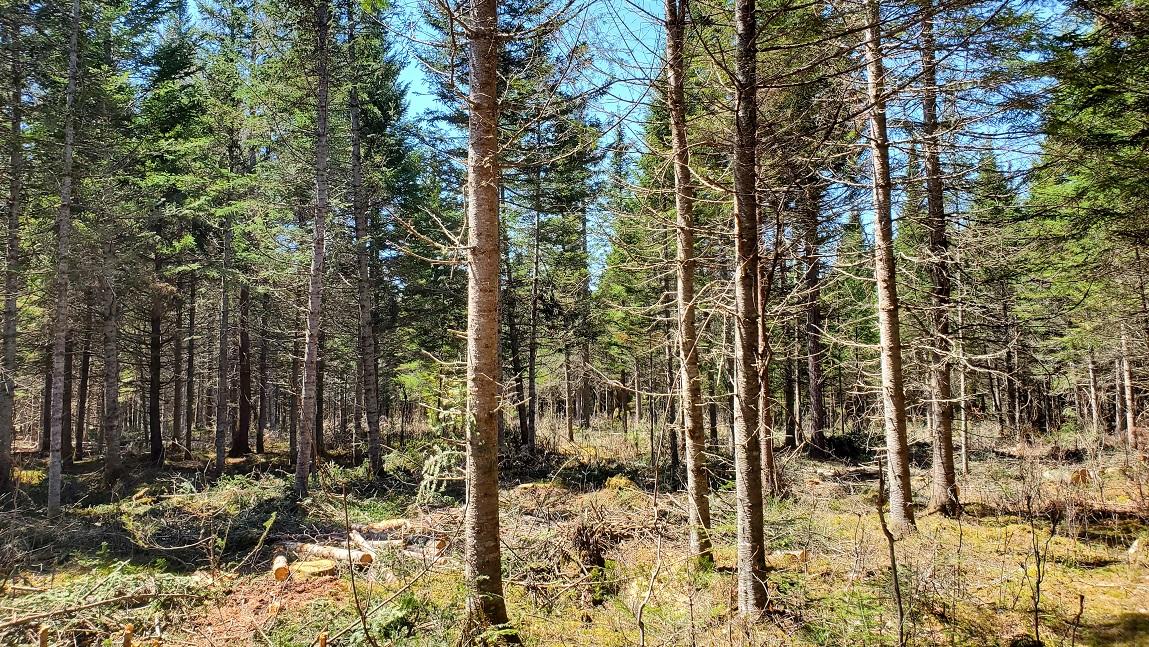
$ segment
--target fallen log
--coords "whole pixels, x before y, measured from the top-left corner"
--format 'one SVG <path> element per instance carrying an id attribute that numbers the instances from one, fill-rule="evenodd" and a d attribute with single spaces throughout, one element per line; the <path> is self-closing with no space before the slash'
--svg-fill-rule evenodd
<path id="1" fill-rule="evenodd" d="M 284 581 L 289 576 L 290 572 L 288 561 L 286 556 L 282 554 L 277 554 L 273 559 L 271 569 L 273 576 L 276 581 Z"/>
<path id="2" fill-rule="evenodd" d="M 284 550 L 299 557 L 313 557 L 332 560 L 341 563 L 350 563 L 358 565 L 370 565 L 373 561 L 373 556 L 369 553 L 359 550 L 309 543 L 288 542 L 283 544 Z"/>

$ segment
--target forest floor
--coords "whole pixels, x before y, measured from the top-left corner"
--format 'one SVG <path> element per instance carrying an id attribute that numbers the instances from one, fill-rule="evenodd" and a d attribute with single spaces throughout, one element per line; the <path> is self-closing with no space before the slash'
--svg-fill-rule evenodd
<path id="1" fill-rule="evenodd" d="M 293 503 L 284 452 L 229 461 L 226 477 L 207 485 L 203 461 L 174 461 L 159 471 L 133 458 L 129 478 L 110 493 L 101 488 L 98 461 L 80 462 L 66 475 L 65 516 L 55 523 L 42 517 L 43 464 L 26 455 L 17 507 L 0 512 L 0 645 L 30 645 L 44 626 L 50 645 L 122 645 L 123 625 L 133 625 L 136 645 L 313 645 L 324 631 L 331 645 L 442 645 L 455 643 L 463 606 L 458 466 L 448 452 L 437 488 L 419 487 L 428 444 L 412 443 L 387 455 L 387 477 L 374 483 L 362 468 L 326 461 L 310 500 Z M 780 456 L 790 496 L 766 507 L 770 603 L 764 619 L 748 625 L 731 612 L 734 602 L 734 519 L 729 459 L 714 455 L 714 569 L 691 568 L 683 497 L 652 476 L 646 455 L 624 435 L 603 430 L 535 458 L 505 458 L 502 504 L 506 602 L 525 645 L 898 645 L 899 625 L 887 544 L 878 524 L 876 464 L 816 461 L 788 452 Z M 1119 447 L 1101 453 L 1063 450 L 1049 444 L 1006 449 L 1004 442 L 971 455 L 970 476 L 960 478 L 965 515 L 953 520 L 919 510 L 918 531 L 895 542 L 907 645 L 1033 645 L 1036 631 L 1045 645 L 1149 645 L 1149 467 L 1127 464 Z M 275 547 L 287 540 L 346 546 L 349 527 L 387 527 L 408 550 L 378 550 L 370 567 L 340 566 L 336 575 L 275 580 L 269 569 Z M 920 502 L 928 490 L 928 443 L 915 443 L 914 487 Z"/>

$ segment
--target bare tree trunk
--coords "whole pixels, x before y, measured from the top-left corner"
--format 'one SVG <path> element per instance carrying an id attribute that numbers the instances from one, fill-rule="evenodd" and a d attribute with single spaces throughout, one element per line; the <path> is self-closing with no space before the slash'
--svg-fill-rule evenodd
<path id="1" fill-rule="evenodd" d="M 148 417 L 149 443 L 150 450 L 149 459 L 155 465 L 163 465 L 165 451 L 161 417 L 162 383 L 162 321 L 167 299 L 162 284 L 162 263 L 158 249 L 153 255 L 154 278 L 149 316 L 149 345 Z M 160 226 L 156 223 L 157 235 Z"/>
<path id="2" fill-rule="evenodd" d="M 60 176 L 60 203 L 56 220 L 57 248 L 57 264 L 55 278 L 55 299 L 53 325 L 52 376 L 54 387 L 51 392 L 50 453 L 48 475 L 48 516 L 56 516 L 59 512 L 61 498 L 63 414 L 64 399 L 63 392 L 66 346 L 69 324 L 70 257 L 70 239 L 72 231 L 73 187 L 77 89 L 79 77 L 79 40 L 82 27 L 79 0 L 73 0 L 70 15 L 71 28 L 65 111 L 63 152 Z"/>
<path id="3" fill-rule="evenodd" d="M 223 237 L 222 266 L 220 275 L 221 293 L 217 355 L 218 353 L 217 377 L 215 389 L 215 464 L 213 470 L 214 475 L 217 479 L 223 474 L 226 458 L 226 443 L 229 421 L 228 411 L 229 407 L 229 320 L 230 316 L 229 281 L 232 238 L 232 223 L 231 210 L 227 211 L 225 218 Z"/>
<path id="4" fill-rule="evenodd" d="M 24 79 L 20 41 L 22 6 L 11 7 L 6 26 L 10 68 L 10 93 L 8 154 L 9 189 L 7 199 L 7 238 L 5 251 L 3 337 L 2 365 L 0 365 L 0 495 L 12 490 L 13 461 L 12 454 L 15 433 L 14 418 L 18 310 L 17 299 L 21 287 L 22 259 L 20 240 L 20 221 L 23 210 L 23 172 L 25 157 L 22 131 Z"/>
<path id="5" fill-rule="evenodd" d="M 475 0 L 468 7 L 469 16 L 468 51 L 470 70 L 468 176 L 467 189 L 468 257 L 467 420 L 466 430 L 467 452 L 466 486 L 467 500 L 464 524 L 465 556 L 465 579 L 468 591 L 464 641 L 470 643 L 486 626 L 507 624 L 508 619 L 502 588 L 498 495 L 498 402 L 500 369 L 498 308 L 500 272 L 499 172 L 498 159 L 498 62 L 500 49 L 497 20 L 498 0 Z"/>
<path id="6" fill-rule="evenodd" d="M 684 60 L 686 0 L 665 0 L 667 79 L 667 100 L 670 118 L 675 185 L 677 256 L 677 293 L 679 356 L 679 394 L 682 413 L 690 523 L 691 551 L 701 564 L 713 562 L 710 534 L 709 485 L 704 452 L 705 446 L 694 287 L 696 266 L 694 244 L 694 191 L 689 162 L 684 91 L 685 64 Z"/>
<path id="7" fill-rule="evenodd" d="M 319 0 L 313 3 L 313 35 L 315 39 L 315 69 L 317 81 L 315 188 L 316 201 L 313 225 L 312 255 L 309 278 L 307 318 L 303 366 L 301 415 L 295 473 L 295 493 L 300 500 L 306 496 L 316 431 L 317 407 L 317 381 L 319 377 L 319 342 L 325 254 L 325 230 L 328 211 L 328 173 L 329 151 L 328 137 L 329 47 L 330 8 L 328 0 Z"/>
<path id="8" fill-rule="evenodd" d="M 875 219 L 875 277 L 877 283 L 883 412 L 886 444 L 888 454 L 890 521 L 896 532 L 903 533 L 915 527 L 909 469 L 904 387 L 903 382 L 896 273 L 893 249 L 893 233 L 890 194 L 891 187 L 885 107 L 884 68 L 882 60 L 880 10 L 877 0 L 868 0 L 865 40 L 871 151 L 873 166 L 873 188 Z"/>
<path id="9" fill-rule="evenodd" d="M 251 453 L 250 436 L 252 393 L 250 324 L 250 287 L 245 281 L 240 287 L 239 297 L 238 366 L 239 391 L 238 396 L 238 423 L 233 429 L 231 444 L 228 455 L 234 459 Z"/>
<path id="10" fill-rule="evenodd" d="M 120 304 L 115 287 L 115 259 L 112 243 L 108 242 L 104 251 L 104 271 L 101 277 L 103 358 L 104 372 L 102 433 L 105 450 L 104 482 L 109 485 L 114 483 L 122 476 L 122 467 L 120 451 L 121 413 L 119 396 L 120 382 L 120 372 L 118 343 Z"/>
<path id="11" fill-rule="evenodd" d="M 61 424 L 61 446 L 63 467 L 71 467 L 74 463 L 74 448 L 72 440 L 72 418 L 73 386 L 74 340 L 75 332 L 69 329 L 65 347 L 63 398 L 63 416 Z"/>
<path id="12" fill-rule="evenodd" d="M 747 616 L 756 615 L 765 607 L 766 593 L 764 582 L 765 562 L 763 530 L 762 483 L 758 421 L 759 384 L 757 363 L 758 331 L 756 298 L 759 268 L 756 181 L 757 115 L 756 108 L 757 65 L 755 0 L 735 0 L 735 22 L 737 38 L 735 150 L 734 171 L 736 253 L 735 258 L 735 342 L 734 347 L 736 371 L 734 419 L 736 490 L 738 586 L 739 612 Z"/>
<path id="13" fill-rule="evenodd" d="M 1124 406 L 1127 441 L 1131 454 L 1138 449 L 1136 419 L 1136 404 L 1135 400 L 1127 330 L 1122 329 L 1121 343 L 1124 396 Z"/>
<path id="14" fill-rule="evenodd" d="M 367 421 L 368 451 L 370 467 L 373 474 L 382 472 L 382 445 L 379 423 L 379 381 L 376 360 L 376 348 L 374 314 L 375 308 L 373 287 L 370 270 L 370 234 L 368 230 L 367 201 L 363 184 L 363 162 L 361 148 L 361 124 L 358 85 L 360 81 L 358 64 L 354 57 L 351 63 L 353 79 L 349 92 L 349 111 L 351 134 L 352 208 L 355 220 L 356 256 L 358 274 L 359 336 L 363 407 Z M 348 39 L 353 48 L 356 43 L 356 1 L 348 4 Z"/>
<path id="15" fill-rule="evenodd" d="M 1095 367 L 1095 359 L 1091 349 L 1088 358 L 1089 396 L 1089 401 L 1092 431 L 1098 438 L 1102 432 L 1103 426 L 1100 409 L 1098 384 Z"/>
<path id="16" fill-rule="evenodd" d="M 191 279 L 188 297 L 189 308 L 187 332 L 187 347 L 185 393 L 186 394 L 184 436 L 184 457 L 189 460 L 192 456 L 193 429 L 195 422 L 196 413 L 195 390 L 196 386 L 195 379 L 196 302 L 197 276 L 193 273 Z"/>
<path id="17" fill-rule="evenodd" d="M 187 333 L 183 326 L 183 306 L 182 297 L 177 296 L 177 303 L 175 311 L 175 327 L 172 340 L 173 346 L 173 389 L 171 431 L 171 442 L 173 452 L 181 441 L 182 432 L 185 380 L 184 374 L 182 370 L 184 358 L 183 356 L 184 342 Z M 181 295 L 184 282 L 181 276 L 177 281 L 177 295 Z"/>
<path id="18" fill-rule="evenodd" d="M 922 91 L 922 105 L 929 240 L 928 267 L 932 281 L 931 294 L 932 343 L 930 352 L 932 397 L 931 402 L 933 424 L 932 499 L 930 507 L 949 517 L 957 516 L 961 509 L 956 482 L 953 451 L 953 405 L 952 401 L 950 317 L 952 282 L 950 275 L 950 248 L 945 211 L 938 128 L 937 87 L 937 65 L 935 57 L 934 12 L 933 0 L 926 0 L 921 33 Z"/>
<path id="19" fill-rule="evenodd" d="M 256 452 L 260 454 L 265 452 L 266 435 L 271 413 L 270 408 L 269 385 L 270 376 L 269 371 L 269 338 L 268 325 L 270 305 L 268 296 L 265 292 L 262 302 L 260 337 L 260 351 L 258 363 L 259 378 L 258 387 L 258 415 L 256 437 Z"/>
<path id="20" fill-rule="evenodd" d="M 85 441 L 87 417 L 87 403 L 89 392 L 89 383 L 91 356 L 92 323 L 90 315 L 86 317 L 82 347 L 78 395 L 77 402 L 73 454 L 74 460 L 81 460 L 85 455 Z"/>
<path id="21" fill-rule="evenodd" d="M 766 312 L 773 277 L 772 267 L 768 273 L 766 268 L 767 264 L 761 261 L 764 250 L 760 246 L 760 264 L 757 291 L 758 333 L 758 361 L 759 395 L 758 400 L 759 418 L 758 433 L 760 444 L 762 495 L 764 500 L 775 498 L 780 494 L 780 485 L 774 459 L 773 408 L 770 380 L 770 372 L 773 356 Z"/>

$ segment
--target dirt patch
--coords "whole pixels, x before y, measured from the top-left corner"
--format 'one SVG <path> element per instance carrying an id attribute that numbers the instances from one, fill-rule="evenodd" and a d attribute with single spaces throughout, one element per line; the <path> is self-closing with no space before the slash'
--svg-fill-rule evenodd
<path id="1" fill-rule="evenodd" d="M 202 612 L 197 614 L 182 639 L 186 644 L 207 646 L 267 643 L 262 636 L 281 614 L 295 614 L 315 600 L 341 602 L 350 595 L 344 583 L 336 576 L 309 579 L 290 579 L 282 583 L 276 582 L 269 577 L 260 577 L 241 581 L 215 601 L 209 602 L 202 607 Z"/>

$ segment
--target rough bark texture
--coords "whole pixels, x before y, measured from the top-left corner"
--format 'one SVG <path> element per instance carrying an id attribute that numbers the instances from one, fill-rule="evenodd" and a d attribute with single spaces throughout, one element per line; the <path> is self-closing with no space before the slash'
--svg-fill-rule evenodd
<path id="1" fill-rule="evenodd" d="M 229 295 L 229 280 L 232 237 L 232 229 L 231 210 L 225 216 L 221 280 L 221 293 L 217 356 L 217 376 L 215 388 L 215 430 L 214 441 L 215 457 L 214 474 L 217 478 L 223 474 L 226 457 L 226 443 L 229 421 L 228 409 L 229 397 L 229 363 L 228 359 L 230 306 Z"/>
<path id="2" fill-rule="evenodd" d="M 162 396 L 162 331 L 163 315 L 168 304 L 162 277 L 162 262 L 158 250 L 153 257 L 154 274 L 151 305 L 149 315 L 149 343 L 148 414 L 149 460 L 156 465 L 162 465 L 164 458 L 164 443 L 162 433 L 161 406 Z"/>
<path id="3" fill-rule="evenodd" d="M 757 363 L 758 331 L 756 298 L 758 275 L 758 242 L 756 180 L 757 113 L 756 108 L 756 24 L 754 0 L 735 0 L 735 15 L 737 42 L 735 156 L 734 169 L 736 254 L 735 259 L 735 339 L 734 348 L 736 369 L 734 421 L 736 486 L 738 587 L 739 610 L 744 615 L 757 615 L 766 604 L 761 470 L 758 419 L 759 380 Z"/>
<path id="4" fill-rule="evenodd" d="M 760 271 L 757 294 L 758 322 L 758 359 L 759 395 L 758 399 L 759 415 L 758 433 L 760 446 L 762 493 L 764 501 L 780 496 L 780 483 L 774 456 L 774 424 L 772 414 L 772 395 L 769 376 L 773 359 L 768 322 L 766 315 L 766 305 L 769 301 L 770 285 L 773 279 L 764 269 L 767 264 L 761 261 L 761 247 L 760 249 Z"/>
<path id="5" fill-rule="evenodd" d="M 7 236 L 5 253 L 3 321 L 2 326 L 2 363 L 0 367 L 0 494 L 11 491 L 13 470 L 12 451 L 14 439 L 14 414 L 17 326 L 17 299 L 21 284 L 20 220 L 23 209 L 23 178 L 24 156 L 22 132 L 24 78 L 20 45 L 20 8 L 13 8 L 7 20 L 7 39 L 9 47 L 10 79 L 10 91 L 8 156 L 9 188 L 7 199 Z"/>
<path id="6" fill-rule="evenodd" d="M 172 413 L 171 422 L 171 448 L 174 452 L 181 440 L 181 434 L 183 422 L 183 416 L 185 377 L 182 368 L 184 360 L 183 354 L 186 332 L 183 326 L 183 302 L 181 297 L 177 296 L 177 303 L 175 314 L 175 328 L 172 339 L 173 383 Z M 184 283 L 181 277 L 177 282 L 177 295 L 182 294 L 182 287 Z"/>
<path id="7" fill-rule="evenodd" d="M 1123 330 L 1121 339 L 1122 361 L 1122 378 L 1124 393 L 1124 409 L 1127 440 L 1130 451 L 1135 451 L 1138 447 L 1136 420 L 1136 404 L 1135 400 L 1127 330 Z"/>
<path id="8" fill-rule="evenodd" d="M 498 461 L 499 327 L 498 308 L 500 272 L 499 174 L 498 161 L 498 69 L 497 0 L 476 0 L 468 6 L 470 27 L 468 49 L 470 69 L 468 177 L 467 190 L 468 255 L 467 419 L 466 432 L 467 454 L 466 481 L 467 502 L 464 526 L 465 556 L 465 580 L 468 590 L 465 641 L 486 626 L 506 624 L 508 620 L 502 587 L 498 495 Z"/>
<path id="9" fill-rule="evenodd" d="M 928 230 L 929 234 L 928 269 L 930 276 L 932 340 L 931 347 L 931 371 L 933 447 L 931 508 L 951 517 L 960 513 L 954 461 L 953 434 L 953 406 L 952 402 L 950 316 L 952 284 L 950 273 L 949 242 L 945 212 L 938 126 L 937 89 L 937 67 L 935 56 L 934 23 L 932 0 L 927 0 L 921 31 L 922 97 L 923 133 L 925 141 L 925 163 Z"/>
<path id="10" fill-rule="evenodd" d="M 325 229 L 329 206 L 328 183 L 329 147 L 328 119 L 330 74 L 329 69 L 329 48 L 330 6 L 327 0 L 319 0 L 312 8 L 317 88 L 315 146 L 315 209 L 313 223 L 312 258 L 310 267 L 304 352 L 300 422 L 295 474 L 295 493 L 300 500 L 306 496 L 316 429 L 319 343 L 325 252 Z"/>
<path id="11" fill-rule="evenodd" d="M 65 108 L 63 149 L 60 176 L 60 203 L 56 219 L 57 264 L 54 282 L 55 286 L 52 341 L 52 376 L 54 387 L 51 391 L 51 410 L 47 508 L 49 517 L 58 514 L 61 502 L 63 398 L 66 345 L 69 325 L 70 241 L 72 230 L 73 172 L 76 122 L 75 113 L 79 72 L 79 42 L 81 27 L 80 0 L 73 0 L 70 15 L 71 27 Z"/>
<path id="12" fill-rule="evenodd" d="M 268 297 L 265 293 L 262 303 L 260 333 L 260 351 L 258 363 L 258 413 L 256 437 L 256 452 L 262 455 L 265 451 L 265 440 L 271 413 L 269 387 L 270 378 L 269 355 L 269 341 L 268 322 L 270 306 Z"/>
<path id="13" fill-rule="evenodd" d="M 359 80 L 356 61 L 352 61 L 354 79 L 349 92 L 349 110 L 351 142 L 352 209 L 355 223 L 356 255 L 358 275 L 359 337 L 363 408 L 367 421 L 368 451 L 371 470 L 376 474 L 382 471 L 382 445 L 379 423 L 379 406 L 378 377 L 374 328 L 374 294 L 370 272 L 370 237 L 368 229 L 367 202 L 363 184 L 363 166 L 361 142 L 360 107 L 357 84 Z M 355 13 L 356 2 L 349 4 L 348 29 L 348 38 L 354 45 L 356 24 Z"/>
<path id="14" fill-rule="evenodd" d="M 195 393 L 196 385 L 195 381 L 196 299 L 197 278 L 193 273 L 190 284 L 188 298 L 189 309 L 188 318 L 188 326 L 185 391 L 186 400 L 185 405 L 184 443 L 184 458 L 191 458 L 192 452 L 193 428 L 195 424 Z"/>
<path id="15" fill-rule="evenodd" d="M 79 383 L 77 398 L 74 441 L 72 453 L 76 460 L 82 459 L 85 454 L 85 441 L 87 421 L 87 402 L 89 395 L 89 386 L 91 359 L 91 317 L 88 315 L 85 326 L 81 356 Z"/>
<path id="16" fill-rule="evenodd" d="M 238 401 L 238 423 L 232 430 L 231 444 L 228 455 L 232 457 L 241 457 L 251 452 L 250 441 L 250 432 L 252 405 L 251 344 L 250 335 L 250 309 L 251 301 L 249 284 L 244 283 L 240 288 L 239 294 L 238 333 L 238 376 L 239 380 Z"/>
<path id="17" fill-rule="evenodd" d="M 686 6 L 685 0 L 665 0 L 667 79 L 667 99 L 670 118 L 674 164 L 677 252 L 677 293 L 679 353 L 679 394 L 682 413 L 692 553 L 702 562 L 712 562 L 710 532 L 709 486 L 704 453 L 705 447 L 694 286 L 696 264 L 694 246 L 694 191 L 689 162 L 684 91 L 684 57 Z"/>
<path id="18" fill-rule="evenodd" d="M 888 462 L 890 521 L 896 532 L 903 533 L 915 526 L 909 469 L 903 378 L 890 194 L 891 188 L 885 106 L 884 72 L 880 31 L 880 10 L 876 0 L 867 2 L 867 23 L 865 39 L 871 156 L 873 164 L 873 197 L 875 216 L 875 275 L 877 285 L 883 415 Z"/>
<path id="19" fill-rule="evenodd" d="M 120 380 L 120 371 L 118 349 L 119 317 L 119 303 L 114 284 L 113 254 L 110 250 L 106 253 L 107 265 L 102 282 L 103 303 L 102 324 L 104 377 L 103 394 L 103 434 L 105 449 L 104 481 L 108 484 L 115 483 L 123 473 L 120 455 L 120 432 L 121 420 L 119 396 Z"/>

